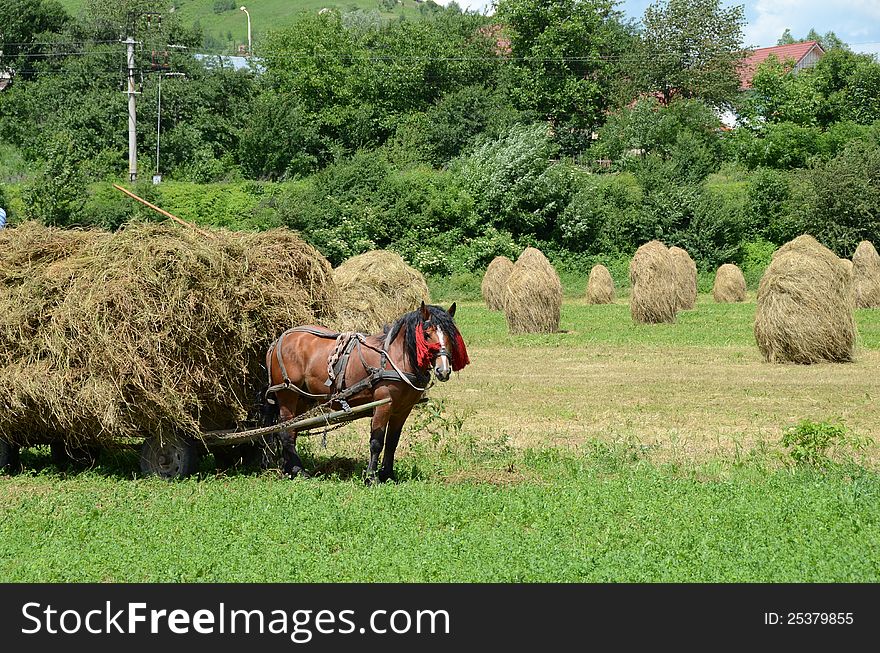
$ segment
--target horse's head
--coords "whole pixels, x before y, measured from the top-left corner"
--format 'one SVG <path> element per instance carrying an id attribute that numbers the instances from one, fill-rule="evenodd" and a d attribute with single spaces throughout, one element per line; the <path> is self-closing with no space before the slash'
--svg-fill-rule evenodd
<path id="1" fill-rule="evenodd" d="M 432 365 L 436 378 L 440 381 L 447 381 L 453 371 L 458 371 L 469 363 L 466 347 L 453 320 L 456 309 L 455 303 L 446 311 L 437 306 L 427 306 L 423 301 L 418 312 L 421 319 L 416 328 L 416 339 L 417 365 L 420 370 L 428 370 Z"/>

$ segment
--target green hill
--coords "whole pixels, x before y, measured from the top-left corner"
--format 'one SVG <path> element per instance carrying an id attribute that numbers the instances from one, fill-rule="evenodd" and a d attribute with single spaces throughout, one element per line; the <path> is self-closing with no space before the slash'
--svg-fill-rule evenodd
<path id="1" fill-rule="evenodd" d="M 261 38 L 268 30 L 280 27 L 291 22 L 298 13 L 305 11 L 318 11 L 322 8 L 334 8 L 344 11 L 356 9 L 367 11 L 378 11 L 383 18 L 392 19 L 401 15 L 416 17 L 420 15 L 420 4 L 413 0 L 398 0 L 395 8 L 390 10 L 386 7 L 391 3 L 379 0 L 172 0 L 168 5 L 173 5 L 186 26 L 198 23 L 205 36 L 205 43 L 213 50 L 234 52 L 240 44 L 247 44 L 247 18 L 240 8 L 244 4 L 250 14 L 252 25 L 252 35 L 256 50 Z M 76 15 L 82 10 L 85 0 L 59 0 L 69 13 Z"/>

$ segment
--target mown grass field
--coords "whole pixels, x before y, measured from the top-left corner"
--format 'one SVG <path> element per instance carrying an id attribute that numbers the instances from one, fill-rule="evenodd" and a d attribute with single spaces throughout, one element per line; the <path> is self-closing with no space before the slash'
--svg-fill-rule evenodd
<path id="1" fill-rule="evenodd" d="M 135 455 L 104 456 L 98 468 L 75 475 L 56 471 L 43 448 L 25 452 L 25 473 L 0 478 L 0 579 L 16 581 L 880 581 L 880 481 L 876 443 L 863 451 L 833 451 L 833 462 L 818 468 L 793 465 L 780 440 L 783 429 L 805 418 L 840 423 L 857 435 L 878 441 L 874 378 L 880 361 L 880 317 L 867 310 L 857 314 L 862 339 L 855 364 L 806 367 L 764 365 L 750 337 L 754 304 L 718 306 L 702 296 L 696 310 L 681 314 L 676 325 L 638 328 L 630 323 L 626 304 L 595 308 L 570 300 L 563 306 L 562 334 L 508 337 L 503 318 L 470 301 L 460 305 L 457 320 L 469 344 L 473 365 L 432 392 L 435 401 L 412 418 L 398 453 L 398 483 L 366 488 L 361 479 L 368 435 L 363 421 L 328 435 L 326 450 L 316 437 L 303 447 L 317 477 L 288 481 L 275 474 L 218 474 L 207 457 L 198 476 L 176 484 L 137 477 Z"/>

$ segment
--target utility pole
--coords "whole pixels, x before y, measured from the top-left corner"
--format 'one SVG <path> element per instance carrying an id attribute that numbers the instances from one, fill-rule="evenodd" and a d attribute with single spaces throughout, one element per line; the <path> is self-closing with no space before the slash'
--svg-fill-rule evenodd
<path id="1" fill-rule="evenodd" d="M 137 43 L 130 35 L 124 43 L 127 45 L 128 93 L 128 120 L 129 142 L 129 181 L 134 183 L 137 179 L 137 146 L 136 123 L 136 102 L 135 79 L 135 54 L 134 47 Z"/>

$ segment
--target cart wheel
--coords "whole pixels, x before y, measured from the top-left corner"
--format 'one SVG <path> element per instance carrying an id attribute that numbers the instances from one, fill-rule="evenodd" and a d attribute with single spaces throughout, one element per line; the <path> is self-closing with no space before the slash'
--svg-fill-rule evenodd
<path id="1" fill-rule="evenodd" d="M 147 475 L 156 475 L 167 479 L 184 478 L 197 471 L 199 464 L 199 451 L 194 441 L 186 439 L 168 438 L 161 438 L 156 436 L 146 439 L 141 449 L 140 460 L 140 466 L 143 473 Z"/>
<path id="2" fill-rule="evenodd" d="M 50 444 L 51 458 L 54 465 L 60 469 L 75 468 L 90 468 L 94 466 L 97 461 L 99 454 L 99 448 L 92 446 L 86 446 L 82 447 L 66 445 L 61 442 L 53 442 Z"/>
<path id="3" fill-rule="evenodd" d="M 19 470 L 20 466 L 19 451 L 19 447 L 0 438 L 0 473 L 13 473 Z"/>

